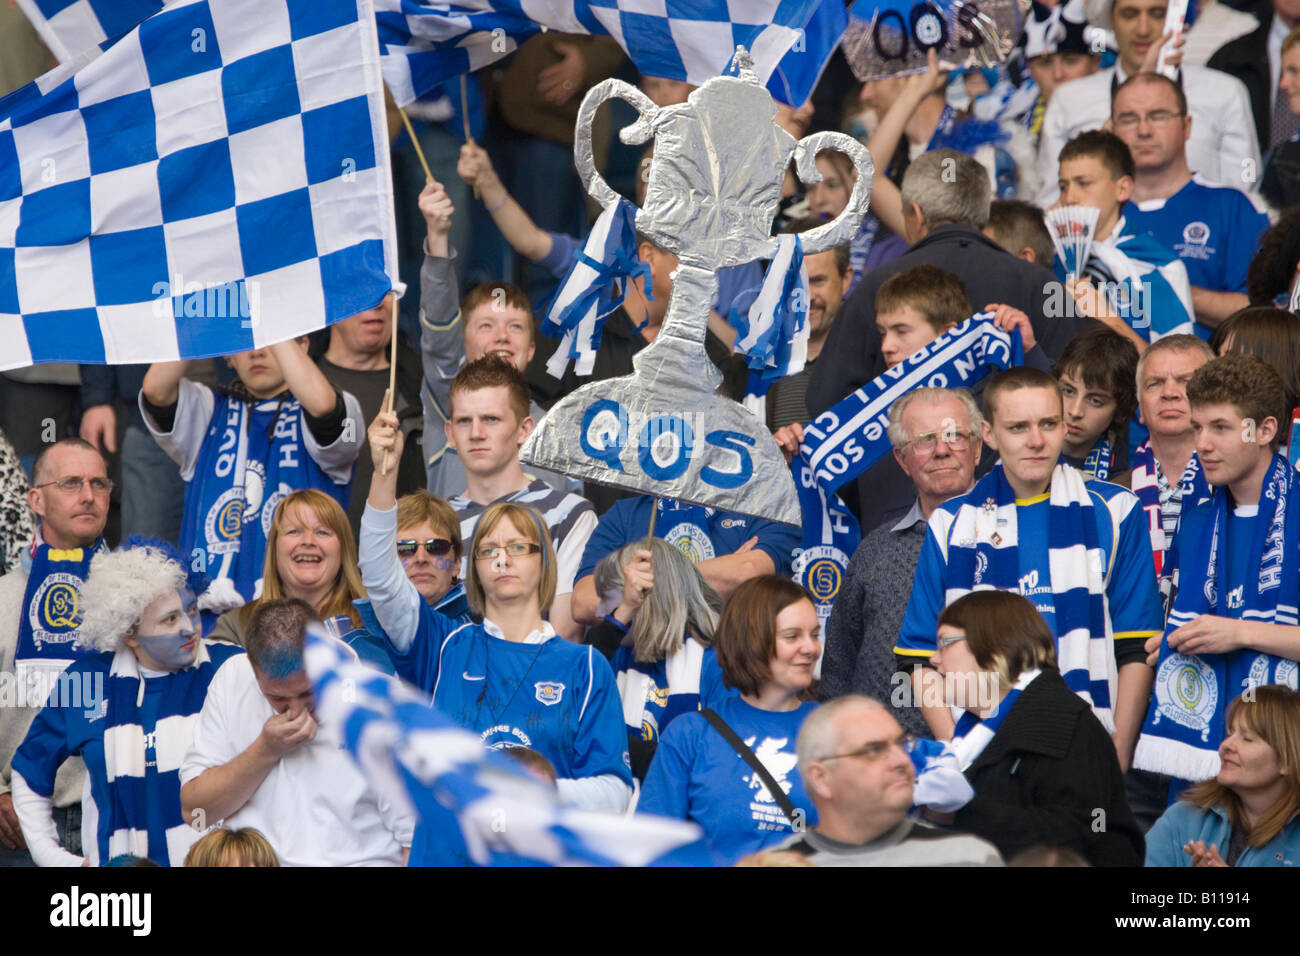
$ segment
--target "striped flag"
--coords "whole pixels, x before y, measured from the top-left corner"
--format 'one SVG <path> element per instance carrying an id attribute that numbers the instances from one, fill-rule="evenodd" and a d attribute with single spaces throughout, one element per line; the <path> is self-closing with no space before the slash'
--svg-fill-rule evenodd
<path id="1" fill-rule="evenodd" d="M 306 635 L 305 666 L 313 685 L 319 719 L 342 728 L 342 738 L 374 791 L 397 806 L 419 813 L 425 827 L 445 826 L 453 819 L 470 858 L 482 865 L 589 865 L 706 864 L 710 861 L 695 824 L 647 816 L 626 816 L 573 809 L 559 803 L 554 791 L 524 773 L 515 762 L 484 747 L 478 735 L 455 725 L 415 689 L 357 662 L 344 645 L 312 626 Z"/>
<path id="2" fill-rule="evenodd" d="M 41 362 L 140 363 L 229 354 L 296 337 L 374 306 L 396 282 L 395 225 L 375 21 L 370 0 L 180 0 L 144 21 L 88 62 L 67 64 L 0 100 L 0 370 Z"/>
<path id="3" fill-rule="evenodd" d="M 807 100 L 848 21 L 843 0 L 576 0 L 472 0 L 459 4 L 436 3 L 429 0 L 377 0 L 381 42 L 385 55 L 385 77 L 398 105 L 405 105 L 436 84 L 500 59 L 543 28 L 564 32 L 612 36 L 628 54 L 640 73 L 699 84 L 726 71 L 737 45 L 744 45 L 753 55 L 755 71 L 777 100 L 797 107 Z"/>

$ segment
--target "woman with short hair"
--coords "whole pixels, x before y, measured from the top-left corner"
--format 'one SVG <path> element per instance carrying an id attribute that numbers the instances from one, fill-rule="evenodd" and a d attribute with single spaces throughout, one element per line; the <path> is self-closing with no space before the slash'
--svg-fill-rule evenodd
<path id="1" fill-rule="evenodd" d="M 816 813 L 796 770 L 796 740 L 804 719 L 817 705 L 811 698 L 815 666 L 820 654 L 820 627 L 814 605 L 803 587 L 783 577 L 769 575 L 752 579 L 739 586 L 728 600 L 714 634 L 714 647 L 725 685 L 739 692 L 706 712 L 681 714 L 664 733 L 647 775 L 638 811 L 693 821 L 700 825 L 713 850 L 726 865 L 787 839 L 798 827 L 816 825 Z M 775 796 L 765 777 L 781 790 Z"/>
<path id="2" fill-rule="evenodd" d="M 180 864 L 202 831 L 182 815 L 178 767 L 192 741 L 195 724 L 211 679 L 224 661 L 241 651 L 235 645 L 201 639 L 196 592 L 208 590 L 208 578 L 194 573 L 170 544 L 134 537 L 118 550 L 95 555 L 80 596 L 84 614 L 81 633 L 97 651 L 68 666 L 12 759 L 14 806 L 34 861 L 41 866 L 96 866 L 122 855 L 146 857 L 161 865 Z M 72 755 L 85 761 L 89 787 L 83 802 L 82 833 L 84 860 L 59 846 L 52 814 L 53 785 L 58 768 Z"/>
<path id="3" fill-rule="evenodd" d="M 944 609 L 938 620 L 936 651 L 930 660 L 942 676 L 946 702 L 965 711 L 957 722 L 951 746 L 976 795 L 955 813 L 953 825 L 991 841 L 1007 859 L 1037 845 L 1065 847 L 1079 852 L 1094 865 L 1137 866 L 1142 858 L 1143 836 L 1126 800 L 1123 777 L 1111 738 L 1084 700 L 1068 688 L 1057 669 L 1053 635 L 1031 602 L 1011 591 L 983 590 L 966 594 Z"/>
<path id="4" fill-rule="evenodd" d="M 1146 866 L 1300 866 L 1300 693 L 1282 685 L 1253 686 L 1228 706 L 1226 725 L 1228 734 L 1218 748 L 1222 767 L 1216 777 L 1193 785 L 1170 807 L 1147 834 Z"/>

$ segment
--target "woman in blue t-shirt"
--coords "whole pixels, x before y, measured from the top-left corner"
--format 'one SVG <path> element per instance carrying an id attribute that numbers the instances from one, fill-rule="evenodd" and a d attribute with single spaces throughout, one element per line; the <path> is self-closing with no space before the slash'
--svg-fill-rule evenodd
<path id="1" fill-rule="evenodd" d="M 754 755 L 784 793 L 775 799 L 762 777 L 705 713 L 685 713 L 664 733 L 646 779 L 638 811 L 689 820 L 699 824 L 720 861 L 728 863 L 783 841 L 798 829 L 815 824 L 815 812 L 796 769 L 796 740 L 804 718 L 817 705 L 808 698 L 821 648 L 819 622 L 812 602 L 803 588 L 788 579 L 772 575 L 752 579 L 738 587 L 726 604 L 714 635 L 714 647 L 726 686 L 740 692 L 712 708 L 747 751 Z"/>
<path id="2" fill-rule="evenodd" d="M 629 544 L 601 559 L 594 572 L 595 588 L 611 611 L 603 616 L 604 623 L 588 630 L 587 640 L 611 656 L 627 728 L 633 774 L 643 780 L 662 735 L 677 716 L 715 705 L 731 693 L 723 686 L 722 673 L 711 643 L 722 601 L 692 562 L 672 544 L 658 538 Z"/>

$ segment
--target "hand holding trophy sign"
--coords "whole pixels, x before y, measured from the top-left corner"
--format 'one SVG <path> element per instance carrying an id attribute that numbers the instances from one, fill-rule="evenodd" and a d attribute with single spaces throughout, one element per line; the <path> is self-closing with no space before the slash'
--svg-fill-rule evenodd
<path id="1" fill-rule="evenodd" d="M 797 141 L 774 123 L 776 104 L 754 75 L 746 52 L 737 49 L 738 76 L 714 77 L 690 94 L 688 102 L 660 109 L 636 88 L 617 80 L 607 80 L 588 92 L 578 114 L 575 154 L 578 171 L 591 195 L 607 209 L 621 199 L 595 171 L 591 145 L 591 122 L 599 105 L 614 96 L 630 102 L 641 116 L 619 134 L 629 146 L 656 140 L 644 207 L 636 214 L 636 230 L 679 257 L 664 325 L 655 340 L 635 356 L 633 375 L 587 384 L 556 404 L 520 451 L 524 463 L 605 484 L 796 525 L 802 520 L 790 469 L 764 424 L 741 405 L 714 392 L 722 376 L 709 359 L 704 346 L 709 309 L 717 287 L 716 270 L 773 255 L 778 241 L 770 235 L 785 170 L 792 157 L 799 177 L 807 183 L 821 179 L 813 163 L 817 152 L 832 148 L 848 154 L 859 174 L 848 207 L 834 220 L 800 236 L 806 253 L 820 252 L 851 240 L 866 209 L 874 166 L 865 148 L 845 134 L 824 132 Z"/>

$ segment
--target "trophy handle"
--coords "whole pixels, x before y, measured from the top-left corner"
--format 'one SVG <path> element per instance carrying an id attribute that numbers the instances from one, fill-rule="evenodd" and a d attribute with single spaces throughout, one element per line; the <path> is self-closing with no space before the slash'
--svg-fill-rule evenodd
<path id="1" fill-rule="evenodd" d="M 607 79 L 594 87 L 585 95 L 577 115 L 575 133 L 575 166 L 585 189 L 603 207 L 607 208 L 617 203 L 619 196 L 606 182 L 595 168 L 591 142 L 592 124 L 597 108 L 608 99 L 619 98 L 631 104 L 640 114 L 636 121 L 620 131 L 620 138 L 626 145 L 639 145 L 653 137 L 652 123 L 660 110 L 647 96 L 634 86 L 617 79 Z"/>
<path id="2" fill-rule="evenodd" d="M 798 177 L 805 184 L 821 181 L 822 177 L 815 167 L 815 157 L 821 150 L 834 149 L 848 155 L 858 173 L 847 207 L 835 219 L 800 236 L 804 254 L 822 252 L 851 241 L 858 231 L 862 217 L 866 215 L 874 172 L 874 165 L 869 152 L 861 143 L 846 134 L 829 131 L 823 131 L 804 138 L 797 144 L 794 156 Z"/>

